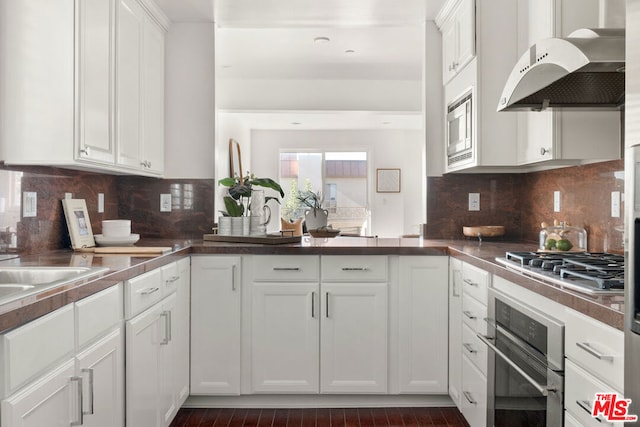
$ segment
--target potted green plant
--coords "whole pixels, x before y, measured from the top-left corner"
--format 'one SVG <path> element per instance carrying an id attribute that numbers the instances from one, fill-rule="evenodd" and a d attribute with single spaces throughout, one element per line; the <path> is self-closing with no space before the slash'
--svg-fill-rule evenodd
<path id="1" fill-rule="evenodd" d="M 322 208 L 323 199 L 319 191 L 314 193 L 311 189 L 306 189 L 298 194 L 298 199 L 301 203 L 309 208 L 304 214 L 304 219 L 307 230 L 314 230 L 327 227 L 328 211 Z"/>
<path id="2" fill-rule="evenodd" d="M 223 198 L 226 211 L 220 211 L 223 217 L 231 217 L 233 218 L 246 217 L 246 226 L 242 225 L 243 231 L 239 233 L 236 225 L 236 230 L 232 227 L 232 234 L 249 234 L 248 226 L 249 216 L 251 213 L 251 207 L 250 200 L 255 187 L 259 187 L 268 188 L 276 191 L 283 198 L 284 193 L 280 185 L 272 179 L 268 178 L 257 178 L 254 174 L 247 172 L 247 175 L 242 177 L 237 175 L 233 177 L 229 177 L 219 180 L 219 185 L 228 187 L 228 195 Z M 268 196 L 263 199 L 265 204 L 270 200 L 275 200 L 280 204 L 279 197 L 275 196 Z M 265 206 L 254 206 L 252 211 L 257 212 Z M 242 222 L 241 219 L 236 222 Z"/>

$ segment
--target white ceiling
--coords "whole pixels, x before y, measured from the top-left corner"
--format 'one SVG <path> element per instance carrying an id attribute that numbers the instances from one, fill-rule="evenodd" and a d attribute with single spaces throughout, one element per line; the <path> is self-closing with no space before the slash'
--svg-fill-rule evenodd
<path id="1" fill-rule="evenodd" d="M 217 27 L 216 38 L 216 76 L 218 80 L 230 78 L 324 79 L 422 80 L 425 22 L 434 19 L 445 0 L 169 0 L 155 0 L 173 22 L 215 22 Z M 285 117 L 284 112 L 276 112 L 271 116 L 241 113 L 243 121 L 250 122 L 252 128 L 274 127 L 274 123 L 281 123 L 286 128 L 299 129 L 302 125 L 289 125 L 293 122 L 302 122 L 310 128 L 378 128 L 401 127 L 414 129 L 422 120 L 414 115 L 391 114 L 386 119 L 378 114 L 362 114 L 358 115 L 311 112 L 304 112 L 302 117 Z M 328 37 L 331 42 L 323 44 L 314 43 L 315 37 Z"/>

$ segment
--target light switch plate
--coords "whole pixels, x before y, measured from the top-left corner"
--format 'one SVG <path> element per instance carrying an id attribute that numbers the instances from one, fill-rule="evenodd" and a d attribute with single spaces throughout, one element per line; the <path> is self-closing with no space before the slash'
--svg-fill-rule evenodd
<path id="1" fill-rule="evenodd" d="M 480 211 L 480 193 L 469 193 L 468 196 L 468 210 L 471 211 Z"/>
<path id="2" fill-rule="evenodd" d="M 97 207 L 98 213 L 104 213 L 104 193 L 98 193 L 98 209 Z"/>
<path id="3" fill-rule="evenodd" d="M 73 198 L 73 194 L 69 192 L 65 192 L 64 197 L 66 199 L 71 199 Z"/>
<path id="4" fill-rule="evenodd" d="M 621 193 L 618 191 L 614 191 L 612 192 L 611 193 L 611 217 L 615 218 L 619 218 L 620 217 L 620 213 Z"/>
<path id="5" fill-rule="evenodd" d="M 171 199 L 171 194 L 160 194 L 160 212 L 171 212 L 172 208 L 171 207 L 172 200 Z"/>
<path id="6" fill-rule="evenodd" d="M 23 217 L 37 217 L 37 192 L 23 192 Z"/>
<path id="7" fill-rule="evenodd" d="M 560 212 L 561 204 L 561 195 L 560 191 L 554 191 L 554 212 Z"/>

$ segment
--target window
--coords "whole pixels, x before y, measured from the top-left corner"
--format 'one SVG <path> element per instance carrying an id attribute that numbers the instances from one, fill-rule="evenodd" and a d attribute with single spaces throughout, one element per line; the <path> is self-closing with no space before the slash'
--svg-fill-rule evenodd
<path id="1" fill-rule="evenodd" d="M 279 181 L 285 191 L 285 195 L 281 209 L 282 217 L 286 219 L 295 219 L 304 216 L 304 210 L 309 209 L 299 202 L 296 196 L 307 191 L 320 192 L 323 200 L 322 207 L 328 210 L 329 214 L 328 223 L 345 233 L 354 234 L 366 234 L 369 222 L 368 199 L 368 175 L 367 152 L 296 152 L 288 151 L 280 153 L 280 172 Z"/>

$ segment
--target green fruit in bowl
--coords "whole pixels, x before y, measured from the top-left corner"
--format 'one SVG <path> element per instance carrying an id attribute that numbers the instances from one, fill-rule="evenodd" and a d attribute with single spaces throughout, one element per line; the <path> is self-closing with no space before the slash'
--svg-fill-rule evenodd
<path id="1" fill-rule="evenodd" d="M 556 242 L 556 248 L 561 251 L 570 251 L 573 246 L 571 242 L 569 240 L 565 239 L 561 239 Z"/>
<path id="2" fill-rule="evenodd" d="M 550 238 L 545 241 L 545 249 L 547 250 L 551 250 L 556 248 L 556 245 L 557 243 L 555 239 Z"/>

